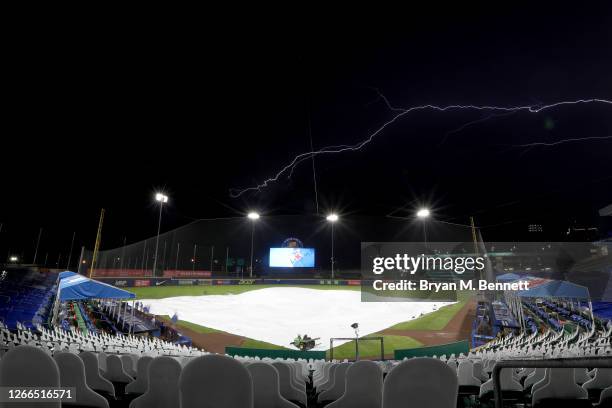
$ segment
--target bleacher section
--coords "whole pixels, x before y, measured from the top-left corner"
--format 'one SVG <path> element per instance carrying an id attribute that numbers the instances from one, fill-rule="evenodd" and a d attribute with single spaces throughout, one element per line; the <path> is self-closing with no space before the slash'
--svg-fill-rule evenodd
<path id="1" fill-rule="evenodd" d="M 540 407 L 553 406 L 591 407 L 596 403 L 605 408 L 612 392 L 612 330 L 580 335 L 549 331 L 542 334 L 505 336 L 466 354 L 408 359 L 401 361 L 362 361 L 357 363 L 317 360 L 291 360 L 213 355 L 199 350 L 145 338 L 91 334 L 38 327 L 38 333 L 24 328 L 12 332 L 5 328 L 0 329 L 0 386 L 16 386 L 41 385 L 40 371 L 45 373 L 44 383 L 76 388 L 77 403 L 94 407 L 192 407 L 201 406 L 243 408 L 276 407 L 322 407 L 339 408 L 366 407 L 371 408 L 484 406 L 493 400 L 493 384 L 490 375 L 496 362 L 517 359 L 535 359 L 539 361 L 577 356 L 590 358 L 594 365 L 610 364 L 610 368 L 591 369 L 587 362 L 585 368 L 566 371 L 558 369 L 504 369 L 501 373 L 502 396 L 509 405 Z M 60 373 L 58 378 L 48 378 L 52 372 Z M 559 386 L 572 392 L 559 392 Z M 164 405 L 154 404 L 155 400 L 162 401 Z"/>
<path id="2" fill-rule="evenodd" d="M 57 290 L 56 279 L 57 281 L 57 274 L 51 273 L 40 273 L 35 271 L 25 270 L 8 270 L 0 282 L 0 320 L 8 327 L 15 329 L 18 321 L 19 322 L 31 328 L 36 324 L 46 323 L 51 311 Z"/>

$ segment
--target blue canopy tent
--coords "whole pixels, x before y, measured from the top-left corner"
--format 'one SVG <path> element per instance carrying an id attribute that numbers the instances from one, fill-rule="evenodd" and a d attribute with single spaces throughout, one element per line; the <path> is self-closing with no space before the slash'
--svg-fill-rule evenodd
<path id="1" fill-rule="evenodd" d="M 78 301 L 96 299 L 106 299 L 119 300 L 134 299 L 136 295 L 128 291 L 94 280 L 73 272 L 68 271 L 60 273 L 59 283 L 54 314 L 54 322 L 57 318 L 57 314 L 60 302 L 73 301 Z M 121 317 L 121 304 L 119 304 L 118 311 Z M 124 323 L 127 310 L 127 303 L 124 314 Z M 134 307 L 132 307 L 132 314 L 134 311 Z M 130 330 L 134 329 L 130 326 Z"/>
<path id="2" fill-rule="evenodd" d="M 499 282 L 510 282 L 518 280 L 521 278 L 521 275 L 520 275 L 513 273 L 506 273 L 496 277 L 496 280 Z"/>
<path id="3" fill-rule="evenodd" d="M 72 300 L 105 299 L 130 299 L 135 298 L 135 294 L 108 284 L 91 279 L 84 276 L 75 274 L 75 275 L 66 277 L 60 280 L 58 295 L 60 302 Z"/>
<path id="4" fill-rule="evenodd" d="M 58 275 L 58 281 L 64 279 L 64 278 L 72 276 L 77 275 L 77 273 L 69 271 L 63 271 L 65 272 L 60 272 Z"/>

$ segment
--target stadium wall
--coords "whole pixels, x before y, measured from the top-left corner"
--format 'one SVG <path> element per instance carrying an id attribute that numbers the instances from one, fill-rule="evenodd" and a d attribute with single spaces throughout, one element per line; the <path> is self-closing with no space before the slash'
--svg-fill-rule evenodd
<path id="1" fill-rule="evenodd" d="M 304 359 L 325 360 L 326 356 L 326 351 L 310 351 L 288 350 L 260 349 L 235 347 L 225 347 L 225 354 L 232 356 L 249 357 L 270 358 L 277 359 L 275 358 L 290 359 Z"/>
<path id="2" fill-rule="evenodd" d="M 360 286 L 361 280 L 342 280 L 320 279 L 223 279 L 168 278 L 145 278 L 123 277 L 95 277 L 96 280 L 119 287 L 180 286 L 207 286 L 230 285 L 327 285 L 350 286 Z"/>
<path id="3" fill-rule="evenodd" d="M 446 355 L 448 356 L 452 354 L 458 355 L 461 353 L 467 354 L 469 351 L 469 343 L 466 339 L 458 342 L 426 347 L 407 349 L 396 349 L 394 353 L 394 360 L 401 360 L 405 358 L 420 357 L 428 357 Z"/>

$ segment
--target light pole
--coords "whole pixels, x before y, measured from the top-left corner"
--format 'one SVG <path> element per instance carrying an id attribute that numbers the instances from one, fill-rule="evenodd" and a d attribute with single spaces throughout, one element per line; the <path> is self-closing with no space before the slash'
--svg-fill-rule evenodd
<path id="1" fill-rule="evenodd" d="M 427 242 L 426 221 L 426 219 L 430 217 L 430 210 L 426 208 L 420 208 L 416 213 L 417 218 L 421 219 L 423 223 L 424 241 L 426 245 Z"/>
<path id="2" fill-rule="evenodd" d="M 158 227 L 156 241 L 154 260 L 153 267 L 153 276 L 156 276 L 156 270 L 158 255 L 158 247 L 159 239 L 161 224 L 163 204 L 168 202 L 168 196 L 161 193 L 157 193 L 155 197 L 156 201 L 160 202 L 160 208 L 158 222 Z"/>
<path id="3" fill-rule="evenodd" d="M 331 278 L 333 281 L 334 277 L 334 266 L 335 262 L 334 255 L 334 225 L 338 220 L 339 218 L 337 214 L 333 213 L 330 213 L 326 218 L 327 221 L 331 223 Z"/>
<path id="4" fill-rule="evenodd" d="M 253 261 L 254 251 L 253 253 L 254 247 L 254 229 L 255 221 L 259 219 L 260 215 L 256 212 L 249 212 L 247 216 L 251 221 L 251 242 L 250 263 L 250 271 L 249 275 L 252 279 L 253 273 Z"/>

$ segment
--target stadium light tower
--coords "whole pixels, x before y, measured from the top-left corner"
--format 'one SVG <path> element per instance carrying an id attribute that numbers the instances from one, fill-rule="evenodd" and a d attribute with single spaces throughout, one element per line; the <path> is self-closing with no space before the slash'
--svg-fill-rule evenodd
<path id="1" fill-rule="evenodd" d="M 248 213 L 247 217 L 251 220 L 251 242 L 250 263 L 250 268 L 249 275 L 252 279 L 253 273 L 253 257 L 254 251 L 253 253 L 254 235 L 254 229 L 255 221 L 259 219 L 260 215 L 256 212 L 252 212 L 254 211 Z"/>
<path id="2" fill-rule="evenodd" d="M 427 243 L 427 238 L 426 223 L 425 221 L 430 217 L 431 213 L 429 209 L 425 208 L 420 208 L 416 213 L 416 217 L 423 221 L 424 242 Z"/>
<path id="3" fill-rule="evenodd" d="M 153 276 L 157 275 L 156 274 L 156 270 L 158 257 L 158 249 L 159 239 L 161 224 L 163 204 L 168 202 L 168 196 L 161 193 L 156 193 L 155 198 L 160 204 L 160 208 L 158 222 L 158 227 L 156 241 L 155 253 L 153 267 Z"/>
<path id="4" fill-rule="evenodd" d="M 339 217 L 338 215 L 334 213 L 330 213 L 326 218 L 327 221 L 330 222 L 331 226 L 331 278 L 333 281 L 334 277 L 334 265 L 335 261 L 334 256 L 334 224 L 338 221 Z"/>

